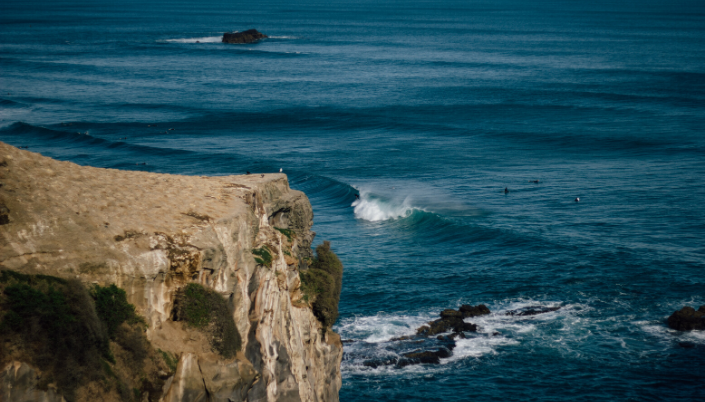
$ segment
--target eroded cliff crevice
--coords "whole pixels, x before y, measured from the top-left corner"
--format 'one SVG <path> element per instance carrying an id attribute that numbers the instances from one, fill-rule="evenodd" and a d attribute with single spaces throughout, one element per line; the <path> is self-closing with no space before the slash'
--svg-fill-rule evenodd
<path id="1" fill-rule="evenodd" d="M 285 174 L 208 177 L 193 177 L 92 168 L 58 161 L 0 143 L 0 201 L 6 222 L 0 226 L 0 269 L 78 279 L 87 284 L 116 285 L 126 290 L 129 301 L 147 321 L 147 337 L 155 348 L 179 357 L 174 375 L 165 381 L 160 401 L 337 401 L 341 381 L 339 368 L 342 357 L 340 338 L 317 320 L 301 290 L 299 272 L 312 262 L 312 208 L 304 193 L 290 189 Z M 228 360 L 215 353 L 204 334 L 172 319 L 177 292 L 191 282 L 215 290 L 226 299 L 242 341 L 241 351 Z M 0 362 L 18 368 L 23 362 Z"/>

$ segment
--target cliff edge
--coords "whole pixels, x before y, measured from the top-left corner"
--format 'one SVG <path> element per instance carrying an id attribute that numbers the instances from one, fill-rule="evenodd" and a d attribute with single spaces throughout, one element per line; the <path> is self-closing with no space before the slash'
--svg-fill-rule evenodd
<path id="1" fill-rule="evenodd" d="M 165 377 L 162 388 L 141 400 L 181 401 L 338 401 L 342 347 L 339 336 L 321 324 L 313 313 L 308 297 L 301 290 L 300 274 L 314 261 L 311 249 L 313 211 L 304 193 L 290 189 L 285 174 L 208 177 L 184 176 L 94 168 L 55 160 L 0 143 L 0 269 L 79 280 L 87 286 L 114 284 L 126 291 L 127 299 L 146 322 L 146 336 L 153 348 L 178 358 L 174 371 Z M 177 298 L 190 283 L 196 283 L 225 297 L 243 345 L 235 356 L 227 359 L 215 352 L 203 334 L 179 321 Z M 0 354 L 0 393 L 7 400 L 63 400 L 54 388 L 35 389 L 32 380 L 35 368 L 22 361 L 12 360 L 12 356 Z"/>

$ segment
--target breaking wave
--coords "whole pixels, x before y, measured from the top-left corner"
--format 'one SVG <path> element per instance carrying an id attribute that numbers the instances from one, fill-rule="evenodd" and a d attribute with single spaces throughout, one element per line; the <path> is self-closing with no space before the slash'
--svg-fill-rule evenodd
<path id="1" fill-rule="evenodd" d="M 222 43 L 222 35 L 220 36 L 213 36 L 193 38 L 188 38 L 168 39 L 164 42 L 177 43 Z"/>
<path id="2" fill-rule="evenodd" d="M 360 198 L 354 201 L 351 206 L 354 206 L 354 213 L 356 218 L 373 222 L 383 221 L 392 219 L 408 217 L 416 210 L 424 210 L 413 206 L 412 207 L 410 197 L 406 197 L 400 203 L 389 200 L 383 198 L 372 194 L 368 191 L 360 191 Z"/>

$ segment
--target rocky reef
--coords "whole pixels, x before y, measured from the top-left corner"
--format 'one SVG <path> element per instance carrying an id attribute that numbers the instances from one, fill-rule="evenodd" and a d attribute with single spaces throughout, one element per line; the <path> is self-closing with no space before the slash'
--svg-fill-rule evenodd
<path id="1" fill-rule="evenodd" d="M 673 329 L 681 331 L 700 330 L 705 330 L 705 304 L 697 310 L 688 306 L 683 307 L 682 309 L 673 313 L 668 319 L 668 326 Z"/>
<path id="2" fill-rule="evenodd" d="M 153 368 L 161 386 L 141 389 L 140 401 L 338 401 L 342 344 L 339 337 L 313 313 L 317 297 L 302 290 L 301 275 L 317 262 L 311 250 L 313 212 L 305 194 L 290 189 L 285 174 L 208 177 L 195 177 L 84 167 L 68 162 L 61 162 L 0 143 L 0 269 L 77 281 L 87 288 L 115 286 L 125 291 L 126 298 L 144 322 L 144 334 L 151 349 L 165 357 Z M 10 353 L 0 354 L 0 394 L 5 401 L 46 400 L 65 400 L 56 384 L 37 384 L 42 370 Z M 190 292 L 230 315 L 236 335 L 223 319 L 204 322 L 208 332 L 187 324 L 189 313 L 182 307 Z M 97 381 L 78 385 L 75 396 L 90 395 L 93 400 L 137 400 L 137 390 L 134 397 L 103 389 Z M 240 349 L 219 349 L 224 339 L 239 339 Z M 147 360 L 157 361 L 158 355 L 148 354 Z M 187 288 L 192 284 L 200 285 L 204 290 Z"/>
<path id="3" fill-rule="evenodd" d="M 242 32 L 234 32 L 224 33 L 222 40 L 223 43 L 240 44 L 254 43 L 269 36 L 261 33 L 255 29 L 250 29 Z"/>
<path id="4" fill-rule="evenodd" d="M 374 368 L 385 366 L 400 368 L 417 364 L 440 364 L 441 359 L 451 357 L 456 346 L 456 339 L 467 339 L 480 336 L 496 336 L 500 333 L 478 334 L 479 325 L 464 321 L 467 319 L 491 314 L 489 308 L 481 304 L 476 306 L 462 305 L 458 310 L 446 309 L 440 312 L 440 318 L 429 322 L 417 329 L 414 335 L 393 338 L 382 347 L 385 357 L 377 357 L 363 361 L 364 366 Z M 505 315 L 520 316 L 531 316 L 560 310 L 560 306 L 530 306 L 506 312 Z"/>

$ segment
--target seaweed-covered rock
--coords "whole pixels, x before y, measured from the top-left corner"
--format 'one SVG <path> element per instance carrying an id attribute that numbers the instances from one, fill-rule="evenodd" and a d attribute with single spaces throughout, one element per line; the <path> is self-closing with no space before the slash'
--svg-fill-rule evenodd
<path id="1" fill-rule="evenodd" d="M 465 305 L 461 305 L 459 311 L 464 318 L 485 315 L 490 314 L 490 310 L 483 304 L 475 306 Z"/>
<path id="2" fill-rule="evenodd" d="M 679 311 L 674 312 L 668 319 L 668 323 L 669 327 L 680 331 L 699 330 L 705 330 L 705 305 L 702 305 L 697 311 L 691 307 L 687 306 L 684 307 Z"/>
<path id="3" fill-rule="evenodd" d="M 261 39 L 268 38 L 268 36 L 259 32 L 255 29 L 252 29 L 241 32 L 234 32 L 224 33 L 222 40 L 223 43 L 243 44 L 256 42 Z"/>

